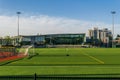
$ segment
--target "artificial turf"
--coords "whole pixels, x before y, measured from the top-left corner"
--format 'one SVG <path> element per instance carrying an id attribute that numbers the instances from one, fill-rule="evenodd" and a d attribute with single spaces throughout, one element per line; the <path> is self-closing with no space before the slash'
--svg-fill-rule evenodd
<path id="1" fill-rule="evenodd" d="M 0 75 L 31 75 L 35 73 L 36 73 L 39 75 L 71 75 L 88 74 L 120 74 L 120 49 L 118 48 L 36 48 L 34 49 L 30 49 L 29 52 L 30 56 L 27 57 L 23 59 L 16 61 L 12 61 L 11 63 L 1 66 L 0 67 Z"/>

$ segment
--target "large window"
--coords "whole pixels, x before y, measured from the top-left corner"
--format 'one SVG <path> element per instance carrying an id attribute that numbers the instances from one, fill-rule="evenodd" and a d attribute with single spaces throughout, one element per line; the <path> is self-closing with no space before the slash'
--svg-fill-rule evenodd
<path id="1" fill-rule="evenodd" d="M 72 44 L 70 45 L 75 44 L 80 44 L 84 42 L 85 34 L 58 34 L 54 35 L 49 35 L 49 38 L 48 36 L 45 38 L 46 42 L 46 44 L 55 44 L 55 45 L 59 44 L 63 45 L 61 44 Z"/>

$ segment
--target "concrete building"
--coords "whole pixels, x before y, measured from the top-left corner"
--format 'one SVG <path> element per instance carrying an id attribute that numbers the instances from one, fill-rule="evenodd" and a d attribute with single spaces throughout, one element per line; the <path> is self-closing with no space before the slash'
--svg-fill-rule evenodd
<path id="1" fill-rule="evenodd" d="M 94 28 L 95 29 L 90 29 L 89 32 L 89 38 L 93 40 L 99 40 L 104 44 L 107 46 L 111 46 L 108 44 L 111 44 L 109 43 L 113 41 L 111 41 L 112 39 L 112 34 L 111 30 L 109 30 L 106 28 L 102 29 Z"/>
<path id="2" fill-rule="evenodd" d="M 94 28 L 93 31 L 91 28 L 89 31 L 89 37 L 92 38 L 96 39 L 100 39 L 100 33 L 99 35 L 100 31 L 98 28 Z"/>
<path id="3" fill-rule="evenodd" d="M 120 49 L 120 37 L 117 37 L 114 41 L 113 39 L 113 43 L 116 45 L 114 46 L 118 48 L 119 47 Z"/>

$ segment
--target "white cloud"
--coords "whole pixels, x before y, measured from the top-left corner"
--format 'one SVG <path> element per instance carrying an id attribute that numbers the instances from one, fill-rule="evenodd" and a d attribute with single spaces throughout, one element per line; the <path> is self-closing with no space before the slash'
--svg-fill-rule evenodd
<path id="1" fill-rule="evenodd" d="M 110 24 L 106 24 L 101 22 L 94 22 L 79 20 L 66 18 L 60 17 L 54 17 L 43 15 L 39 15 L 41 16 L 34 16 L 24 17 L 20 16 L 20 35 L 36 35 L 37 33 L 42 34 L 47 34 L 62 33 L 87 33 L 88 29 L 91 29 L 93 27 L 97 27 L 102 28 L 106 27 L 110 29 L 111 29 L 111 25 Z M 15 16 L 0 16 L 0 36 L 4 36 L 8 35 L 13 36 L 17 35 L 17 17 Z M 118 23 L 116 26 L 120 26 Z M 117 28 L 116 32 L 118 30 Z"/>

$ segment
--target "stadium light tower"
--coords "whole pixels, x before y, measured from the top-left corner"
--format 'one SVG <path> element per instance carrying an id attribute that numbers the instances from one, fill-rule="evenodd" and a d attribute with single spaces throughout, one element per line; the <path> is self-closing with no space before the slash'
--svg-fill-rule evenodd
<path id="1" fill-rule="evenodd" d="M 17 31 L 18 33 L 18 38 L 19 36 L 19 17 L 21 13 L 22 12 L 17 12 L 18 20 L 18 27 Z"/>
<path id="2" fill-rule="evenodd" d="M 19 17 L 21 13 L 22 12 L 16 12 L 16 13 L 18 17 L 18 21 L 17 26 L 18 24 L 17 28 L 18 26 L 17 31 L 17 38 L 18 36 L 17 42 L 17 46 L 19 46 Z"/>
<path id="3" fill-rule="evenodd" d="M 112 17 L 112 48 L 113 46 L 114 34 L 114 14 L 116 14 L 116 12 L 115 11 L 111 11 Z"/>

